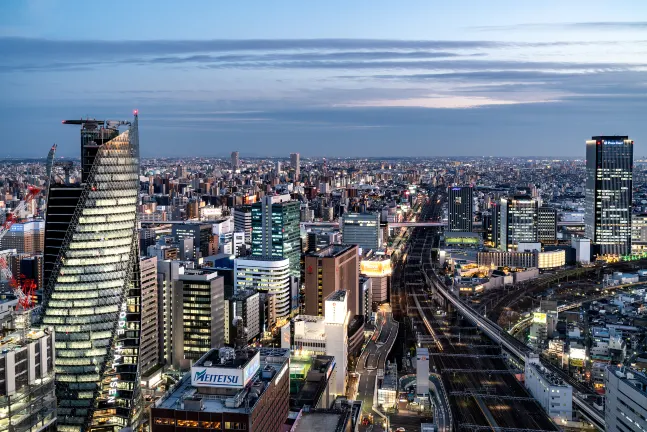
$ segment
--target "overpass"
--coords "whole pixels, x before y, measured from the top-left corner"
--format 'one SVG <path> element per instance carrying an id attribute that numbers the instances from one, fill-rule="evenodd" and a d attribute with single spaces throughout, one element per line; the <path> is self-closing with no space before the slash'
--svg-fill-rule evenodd
<path id="1" fill-rule="evenodd" d="M 422 272 L 429 287 L 433 287 L 462 315 L 475 325 L 484 333 L 494 341 L 498 343 L 522 362 L 525 362 L 526 356 L 532 352 L 532 349 L 520 341 L 511 336 L 509 333 L 487 318 L 482 316 L 470 306 L 463 302 L 452 293 L 448 291 L 433 269 L 429 269 L 429 264 L 425 264 L 426 269 Z M 573 402 L 587 419 L 601 431 L 605 431 L 605 425 L 604 414 L 600 412 L 588 403 L 583 395 L 573 392 Z M 573 386 L 572 379 L 560 369 L 550 365 L 544 364 L 553 372 L 561 376 L 567 382 Z M 429 276 L 430 271 L 434 276 Z"/>

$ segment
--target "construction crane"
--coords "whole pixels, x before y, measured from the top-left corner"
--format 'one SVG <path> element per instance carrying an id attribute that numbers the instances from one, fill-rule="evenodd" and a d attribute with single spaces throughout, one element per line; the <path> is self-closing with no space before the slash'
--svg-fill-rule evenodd
<path id="1" fill-rule="evenodd" d="M 18 282 L 13 276 L 10 270 L 7 262 L 5 256 L 0 256 L 0 274 L 8 281 L 10 289 L 12 289 L 14 294 L 18 300 L 18 308 L 22 308 L 24 311 L 30 309 L 32 305 L 32 296 L 25 295 Z M 28 193 L 24 200 L 14 209 L 7 216 L 5 221 L 0 228 L 0 242 L 14 224 L 18 221 L 18 216 L 36 196 L 40 193 L 41 189 L 34 186 L 28 186 Z"/>

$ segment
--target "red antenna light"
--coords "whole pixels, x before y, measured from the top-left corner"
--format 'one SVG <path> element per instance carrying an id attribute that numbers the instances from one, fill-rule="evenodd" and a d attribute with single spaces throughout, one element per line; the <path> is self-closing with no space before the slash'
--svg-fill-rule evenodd
<path id="1" fill-rule="evenodd" d="M 136 109 L 133 111 L 133 115 L 137 116 L 138 114 L 138 109 Z"/>

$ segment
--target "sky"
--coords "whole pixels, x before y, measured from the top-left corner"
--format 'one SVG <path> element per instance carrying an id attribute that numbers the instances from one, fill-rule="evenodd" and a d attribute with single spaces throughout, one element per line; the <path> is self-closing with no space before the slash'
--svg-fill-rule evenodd
<path id="1" fill-rule="evenodd" d="M 301 155 L 339 157 L 527 156 L 584 157 L 585 140 L 595 135 L 628 135 L 634 139 L 636 157 L 647 153 L 647 3 L 643 0 L 583 0 L 527 2 L 497 0 L 307 1 L 300 0 L 216 1 L 114 0 L 102 2 L 68 0 L 1 0 L 0 11 L 0 157 L 45 157 L 53 142 L 58 144 L 58 156 L 79 156 L 78 129 L 61 125 L 61 120 L 76 118 L 128 119 L 135 108 L 139 110 L 141 154 L 146 157 L 224 156 L 237 149 L 243 157 Z"/>

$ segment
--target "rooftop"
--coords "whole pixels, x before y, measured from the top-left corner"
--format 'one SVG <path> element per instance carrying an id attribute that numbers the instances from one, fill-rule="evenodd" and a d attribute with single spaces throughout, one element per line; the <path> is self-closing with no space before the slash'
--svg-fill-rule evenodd
<path id="1" fill-rule="evenodd" d="M 191 373 L 187 373 L 178 384 L 174 387 L 162 398 L 157 401 L 154 408 L 170 409 L 188 411 L 222 412 L 247 414 L 251 413 L 273 379 L 284 379 L 284 374 L 288 373 L 289 350 L 274 348 L 263 348 L 254 351 L 260 353 L 260 368 L 247 385 L 239 389 L 230 389 L 225 393 L 211 394 L 201 393 L 199 388 L 194 387 L 191 383 Z M 211 361 L 212 357 L 205 356 L 200 361 Z"/>
<path id="2" fill-rule="evenodd" d="M 220 349 L 213 349 L 200 358 L 194 365 L 194 367 L 208 367 L 231 368 L 240 368 L 250 362 L 259 350 L 253 349 L 248 349 L 245 351 L 236 352 L 233 348 L 222 348 Z"/>
<path id="3" fill-rule="evenodd" d="M 344 431 L 345 427 L 349 420 L 349 413 L 346 411 L 324 409 L 326 410 L 314 410 L 302 412 L 300 416 L 295 423 L 294 432 L 331 432 Z"/>
<path id="4" fill-rule="evenodd" d="M 620 379 L 625 381 L 633 387 L 638 391 L 647 396 L 647 377 L 642 373 L 636 371 L 632 369 L 624 368 L 626 367 L 620 368 L 616 366 L 609 366 L 608 368 L 609 372 L 614 374 Z"/>
<path id="5" fill-rule="evenodd" d="M 326 301 L 342 301 L 346 298 L 347 294 L 347 291 L 343 290 L 337 290 L 329 295 L 325 300 Z"/>
<path id="6" fill-rule="evenodd" d="M 349 245 L 333 244 L 317 252 L 312 252 L 307 255 L 309 256 L 313 256 L 321 258 L 336 257 L 341 255 L 345 253 L 354 248 L 356 249 L 358 245 Z"/>

